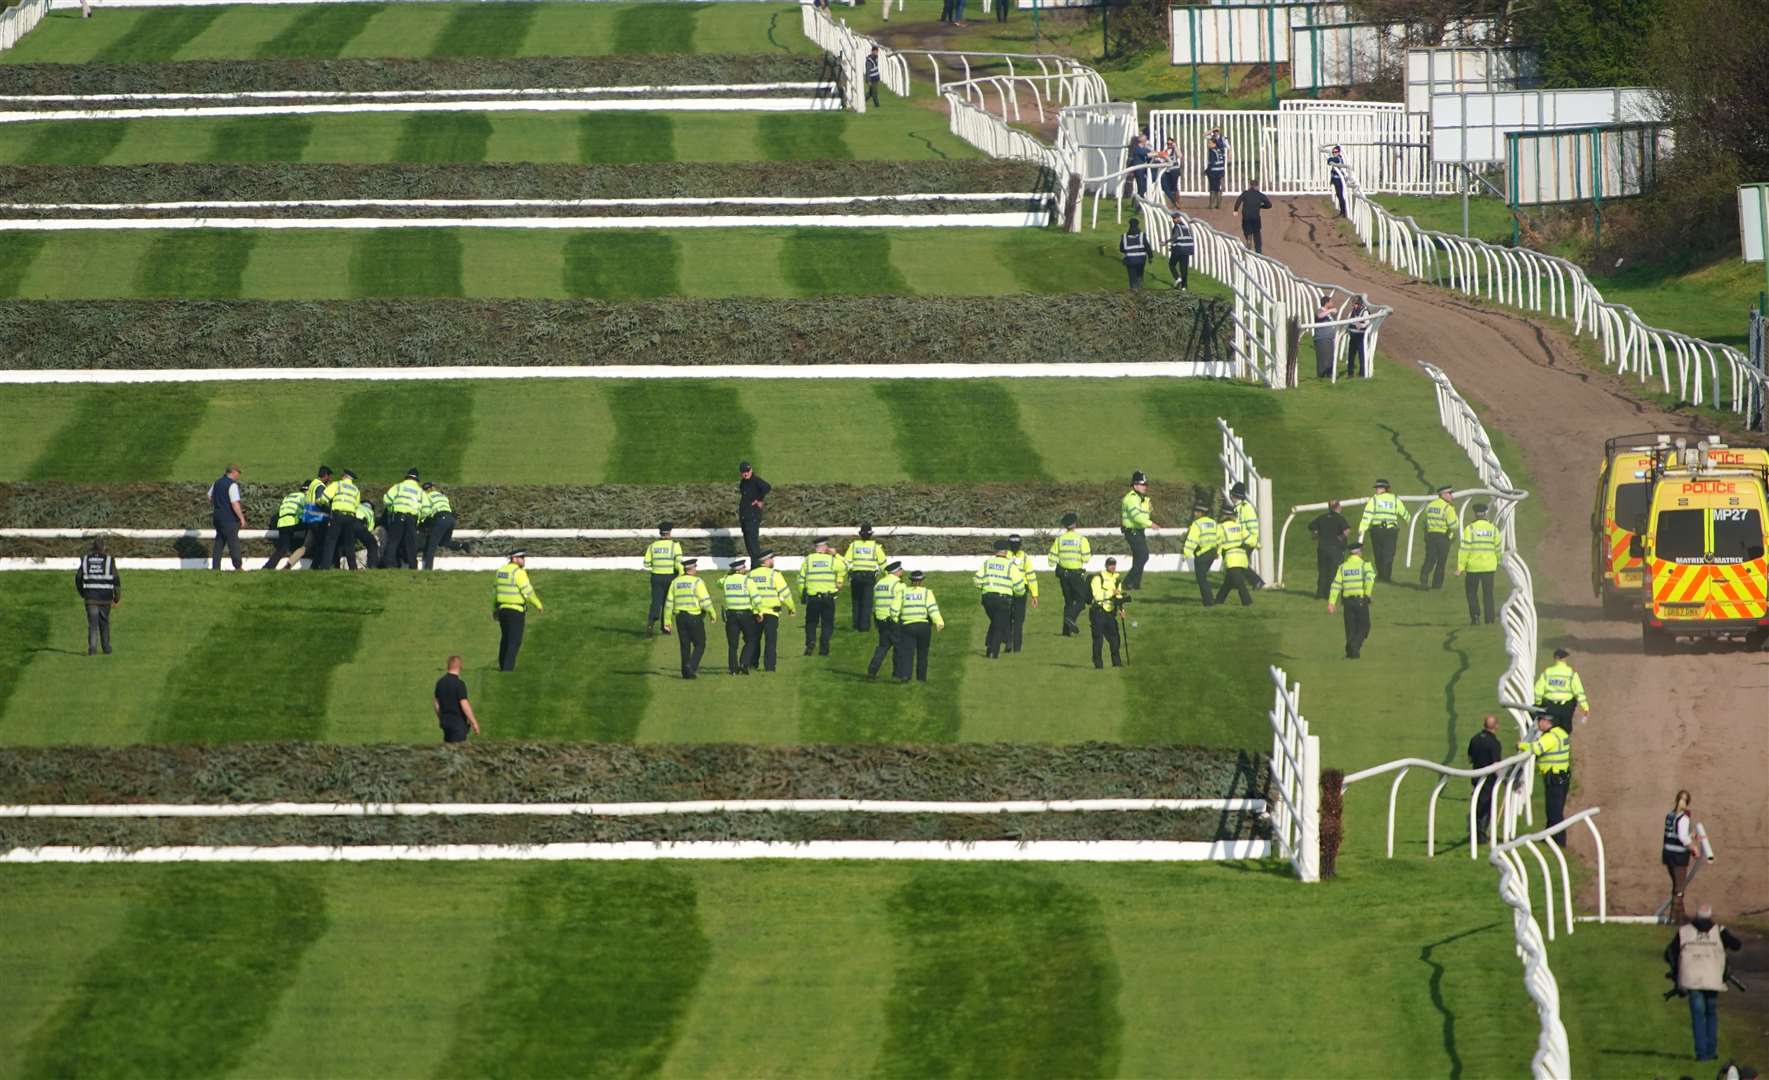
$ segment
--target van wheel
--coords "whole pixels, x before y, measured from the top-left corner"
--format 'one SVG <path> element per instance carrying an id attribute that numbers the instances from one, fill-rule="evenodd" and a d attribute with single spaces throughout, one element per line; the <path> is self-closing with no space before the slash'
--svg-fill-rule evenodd
<path id="1" fill-rule="evenodd" d="M 1673 635 L 1649 626 L 1642 626 L 1642 633 L 1643 652 L 1650 656 L 1666 655 L 1671 653 L 1674 641 Z"/>
<path id="2" fill-rule="evenodd" d="M 1769 651 L 1769 630 L 1759 630 L 1746 635 L 1745 642 L 1748 649 L 1759 651 Z"/>

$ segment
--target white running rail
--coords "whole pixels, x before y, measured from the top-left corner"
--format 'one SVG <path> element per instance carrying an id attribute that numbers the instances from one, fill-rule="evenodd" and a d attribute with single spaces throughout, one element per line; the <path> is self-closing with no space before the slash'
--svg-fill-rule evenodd
<path id="1" fill-rule="evenodd" d="M 1526 248 L 1504 247 L 1423 228 L 1413 218 L 1397 216 L 1371 200 L 1353 175 L 1346 182 L 1350 219 L 1361 243 L 1384 264 L 1416 278 L 1499 304 L 1572 321 L 1575 334 L 1589 334 L 1600 342 L 1604 364 L 1643 383 L 1655 376 L 1663 392 L 1690 402 L 1749 416 L 1761 409 L 1768 379 L 1743 352 L 1731 347 L 1648 325 L 1627 305 L 1606 302 L 1578 264 Z"/>
<path id="2" fill-rule="evenodd" d="M 1450 779 L 1496 776 L 1496 780 L 1488 789 L 1488 844 L 1494 847 L 1514 837 L 1516 819 L 1520 812 L 1528 819 L 1532 809 L 1519 793 L 1527 786 L 1519 773 L 1528 769 L 1533 759 L 1529 753 L 1521 752 L 1509 758 L 1477 770 L 1461 769 L 1418 758 L 1399 759 L 1352 773 L 1344 777 L 1343 788 L 1347 789 L 1354 783 L 1388 773 L 1396 773 L 1390 787 L 1387 817 L 1386 856 L 1393 859 L 1397 804 L 1400 787 L 1408 772 L 1417 767 L 1438 774 L 1439 779 L 1432 791 L 1427 817 L 1427 858 L 1435 858 L 1435 830 L 1439 798 Z M 1468 811 L 1468 833 L 1471 859 L 1478 857 L 1478 799 L 1471 796 Z"/>
<path id="3" fill-rule="evenodd" d="M 1320 745 L 1318 736 L 1311 735 L 1300 707 L 1300 684 L 1290 684 L 1284 670 L 1273 665 L 1269 669 L 1274 685 L 1274 704 L 1270 714 L 1273 737 L 1271 766 L 1274 795 L 1270 805 L 1275 851 L 1280 856 L 1289 859 L 1301 882 L 1320 881 Z"/>
<path id="4" fill-rule="evenodd" d="M 756 813 L 992 814 L 1127 812 L 1216 810 L 1264 813 L 1264 800 L 1236 798 L 1099 798 L 1095 799 L 978 801 L 919 801 L 859 799 L 723 799 L 611 803 L 572 802 L 554 803 L 326 803 L 282 802 L 206 804 L 0 804 L 0 819 L 242 818 L 247 817 L 556 816 L 616 817 Z"/>
<path id="5" fill-rule="evenodd" d="M 898 97 L 910 94 L 908 63 L 902 56 L 872 39 L 856 33 L 847 26 L 845 19 L 839 22 L 809 0 L 801 0 L 801 22 L 804 35 L 835 58 L 839 69 L 844 105 L 848 110 L 866 112 L 865 62 L 873 46 L 879 47 L 881 83 Z"/>
<path id="6" fill-rule="evenodd" d="M 1244 442 L 1224 419 L 1219 416 L 1218 424 L 1222 442 L 1219 461 L 1223 469 L 1222 491 L 1225 495 L 1235 483 L 1245 484 L 1260 526 L 1260 536 L 1253 560 L 1254 569 L 1267 579 L 1267 584 L 1276 584 L 1281 575 L 1274 567 L 1273 535 L 1270 525 L 1273 519 L 1272 481 L 1261 474 L 1246 451 Z"/>
<path id="7" fill-rule="evenodd" d="M 1288 530 L 1299 514 L 1324 511 L 1330 504 L 1322 501 L 1291 506 L 1279 533 L 1277 558 L 1280 568 L 1286 558 Z M 1469 505 L 1478 498 L 1495 499 L 1506 493 L 1483 487 L 1453 489 L 1451 499 L 1458 504 L 1458 520 L 1466 520 Z M 1412 566 L 1419 516 L 1415 514 L 1410 520 L 1407 532 L 1408 541 L 1403 558 L 1403 565 Z M 1340 499 L 1341 510 L 1348 514 L 1369 502 L 1369 495 Z M 1418 506 L 1429 502 L 1437 496 L 1431 495 L 1399 495 L 1401 502 Z"/>
<path id="8" fill-rule="evenodd" d="M 22 37 L 36 27 L 48 13 L 50 6 L 49 0 L 24 0 L 16 5 L 0 11 L 0 51 L 11 48 L 17 44 Z"/>

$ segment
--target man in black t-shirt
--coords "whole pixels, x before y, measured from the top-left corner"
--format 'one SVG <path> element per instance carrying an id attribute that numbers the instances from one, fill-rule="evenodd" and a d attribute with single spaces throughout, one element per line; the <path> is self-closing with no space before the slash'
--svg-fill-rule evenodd
<path id="1" fill-rule="evenodd" d="M 469 732 L 480 734 L 480 728 L 468 698 L 467 688 L 460 676 L 462 656 L 452 654 L 447 660 L 447 672 L 438 681 L 435 687 L 433 703 L 435 712 L 443 732 L 445 743 L 466 743 Z"/>

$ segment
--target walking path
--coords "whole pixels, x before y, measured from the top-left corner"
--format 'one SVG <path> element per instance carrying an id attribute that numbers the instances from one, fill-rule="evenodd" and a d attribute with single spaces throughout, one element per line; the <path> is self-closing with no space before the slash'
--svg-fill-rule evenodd
<path id="1" fill-rule="evenodd" d="M 1658 430 L 1702 430 L 1702 422 L 1633 399 L 1625 381 L 1587 366 L 1563 332 L 1537 319 L 1484 309 L 1446 290 L 1411 281 L 1367 258 L 1348 231 L 1342 233 L 1326 199 L 1279 199 L 1266 217 L 1265 250 L 1303 276 L 1348 282 L 1396 311 L 1383 330 L 1382 353 L 1400 362 L 1431 361 L 1447 371 L 1463 394 L 1486 410 L 1484 420 L 1521 448 L 1530 472 L 1531 498 L 1550 512 L 1546 541 L 1527 553 L 1544 622 L 1564 626 L 1564 635 L 1543 638 L 1543 650 L 1565 644 L 1592 694 L 1593 721 L 1575 730 L 1575 789 L 1570 809 L 1601 805 L 1611 912 L 1649 914 L 1669 895 L 1668 881 L 1658 859 L 1664 816 L 1678 788 L 1692 790 L 1696 816 L 1706 824 L 1719 860 L 1703 870 L 1689 893 L 1691 903 L 1710 902 L 1731 916 L 1769 911 L 1769 654 L 1728 647 L 1647 659 L 1642 654 L 1638 623 L 1606 617 L 1590 588 L 1590 519 L 1603 440 L 1617 434 Z M 1231 212 L 1192 210 L 1226 232 L 1239 228 Z M 1573 848 L 1592 855 L 1582 830 L 1574 834 Z"/>

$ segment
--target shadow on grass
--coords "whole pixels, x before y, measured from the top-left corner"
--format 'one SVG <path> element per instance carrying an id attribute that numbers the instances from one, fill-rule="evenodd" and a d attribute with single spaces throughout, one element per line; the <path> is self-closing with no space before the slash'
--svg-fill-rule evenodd
<path id="1" fill-rule="evenodd" d="M 1454 1080 L 1462 1075 L 1463 1063 L 1456 1046 L 1455 1028 L 1456 1014 L 1446 1004 L 1442 991 L 1442 982 L 1445 972 L 1444 966 L 1432 957 L 1434 950 L 1462 939 L 1495 928 L 1501 924 L 1495 922 L 1468 930 L 1426 945 L 1421 949 L 1420 960 L 1432 969 L 1429 985 L 1432 1004 L 1442 1018 L 1442 1042 L 1450 1061 L 1449 1076 Z"/>

